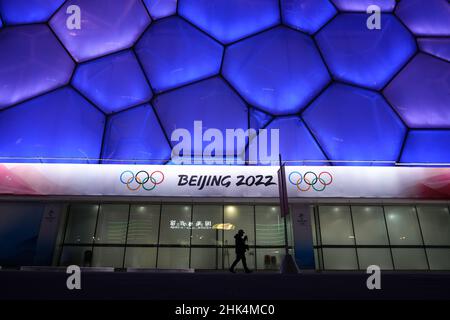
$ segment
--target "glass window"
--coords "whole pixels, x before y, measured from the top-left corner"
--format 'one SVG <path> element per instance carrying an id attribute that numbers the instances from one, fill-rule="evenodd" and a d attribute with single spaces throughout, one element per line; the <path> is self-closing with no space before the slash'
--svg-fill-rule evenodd
<path id="1" fill-rule="evenodd" d="M 129 205 L 123 205 L 109 204 L 107 205 L 101 205 L 98 219 L 95 243 L 112 244 L 125 244 L 129 210 Z"/>
<path id="2" fill-rule="evenodd" d="M 158 251 L 158 256 L 157 267 L 160 269 L 189 269 L 189 248 L 174 248 L 160 247 Z"/>
<path id="3" fill-rule="evenodd" d="M 198 269 L 222 269 L 222 248 L 191 248 L 191 268 Z"/>
<path id="4" fill-rule="evenodd" d="M 317 242 L 318 238 L 317 240 L 316 228 L 317 228 L 315 220 L 315 216 L 314 209 L 311 213 L 310 219 L 311 219 L 312 236 L 313 240 L 313 245 L 318 245 Z"/>
<path id="5" fill-rule="evenodd" d="M 381 269 L 386 270 L 393 270 L 393 264 L 390 249 L 388 248 L 358 248 L 357 251 L 359 263 L 361 269 L 366 270 L 368 266 L 373 265 L 378 265 Z"/>
<path id="6" fill-rule="evenodd" d="M 223 254 L 224 256 L 224 268 L 227 269 L 231 266 L 236 257 L 235 251 L 234 248 L 224 248 Z M 249 269 L 255 269 L 255 251 L 254 247 L 250 247 L 250 250 L 246 251 L 246 259 L 247 265 Z M 235 269 L 238 270 L 243 270 L 242 262 L 239 262 Z"/>
<path id="7" fill-rule="evenodd" d="M 385 206 L 386 219 L 390 238 L 391 245 L 423 245 L 420 230 L 416 213 L 414 207 L 408 206 Z"/>
<path id="8" fill-rule="evenodd" d="M 347 206 L 320 206 L 319 211 L 319 215 L 321 231 L 322 243 L 325 245 L 354 245 L 354 237 L 350 213 L 350 208 Z"/>
<path id="9" fill-rule="evenodd" d="M 224 231 L 224 235 L 225 245 L 235 246 L 235 241 L 234 237 L 238 230 L 243 229 L 248 238 L 248 245 L 255 245 L 254 220 L 254 210 L 253 206 L 243 205 L 228 205 L 224 207 L 224 222 L 226 227 Z"/>
<path id="10" fill-rule="evenodd" d="M 160 212 L 160 205 L 132 205 L 131 207 L 129 224 L 128 229 L 128 235 L 127 244 L 157 244 L 158 239 L 158 235 Z"/>
<path id="11" fill-rule="evenodd" d="M 427 254 L 430 267 L 431 270 L 450 270 L 450 249 L 438 248 L 427 248 Z"/>
<path id="12" fill-rule="evenodd" d="M 192 234 L 192 245 L 222 245 L 223 229 L 224 228 L 223 221 L 223 207 L 219 205 L 196 205 L 193 207 Z"/>
<path id="13" fill-rule="evenodd" d="M 392 248 L 392 251 L 395 269 L 400 270 L 424 270 L 428 269 L 425 253 L 424 249 L 418 248 Z"/>
<path id="14" fill-rule="evenodd" d="M 419 206 L 417 208 L 423 235 L 425 245 L 450 245 L 450 215 L 447 207 L 427 206 Z"/>
<path id="15" fill-rule="evenodd" d="M 257 245 L 276 245 L 280 246 L 285 244 L 284 221 L 280 216 L 280 211 L 279 207 L 275 206 L 255 206 L 256 230 L 256 237 Z"/>
<path id="16" fill-rule="evenodd" d="M 60 261 L 60 265 L 62 266 L 77 265 L 81 267 L 87 267 L 91 266 L 92 258 L 92 246 L 64 246 L 61 257 Z"/>
<path id="17" fill-rule="evenodd" d="M 388 245 L 389 243 L 387 235 L 386 225 L 385 221 L 382 207 L 370 206 L 352 206 L 352 211 L 355 234 L 356 244 L 359 245 Z"/>
<path id="18" fill-rule="evenodd" d="M 88 244 L 93 242 L 98 210 L 99 205 L 71 205 L 68 219 L 66 232 L 65 239 L 64 243 L 84 243 Z"/>
<path id="19" fill-rule="evenodd" d="M 329 270 L 357 270 L 358 266 L 355 249 L 351 248 L 323 248 L 324 269 Z"/>
<path id="20" fill-rule="evenodd" d="M 157 248 L 153 247 L 147 248 L 149 247 L 127 247 L 125 255 L 125 263 L 124 267 L 141 268 L 156 268 L 156 260 Z"/>
<path id="21" fill-rule="evenodd" d="M 191 226 L 191 205 L 162 205 L 162 211 L 161 218 L 160 235 L 159 244 L 167 244 L 188 245 L 190 244 Z"/>
<path id="22" fill-rule="evenodd" d="M 280 248 L 268 249 L 257 248 L 256 253 L 257 251 L 257 262 L 258 270 L 279 270 L 282 259 L 285 253 L 285 249 L 284 248 Z"/>
<path id="23" fill-rule="evenodd" d="M 124 252 L 124 247 L 94 247 L 93 255 L 92 266 L 97 267 L 107 267 L 122 268 L 123 264 Z"/>

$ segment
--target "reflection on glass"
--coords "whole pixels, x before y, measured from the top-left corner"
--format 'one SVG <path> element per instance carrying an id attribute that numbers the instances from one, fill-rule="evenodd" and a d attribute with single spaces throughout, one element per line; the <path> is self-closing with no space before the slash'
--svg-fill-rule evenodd
<path id="1" fill-rule="evenodd" d="M 352 210 L 355 233 L 356 243 L 358 245 L 388 245 L 389 243 L 387 235 L 386 225 L 384 217 L 383 208 L 374 206 L 352 206 Z"/>
<path id="2" fill-rule="evenodd" d="M 95 243 L 112 244 L 123 244 L 125 243 L 129 209 L 129 205 L 101 205 L 100 210 L 97 226 Z"/>
<path id="3" fill-rule="evenodd" d="M 417 208 L 423 235 L 425 245 L 450 245 L 450 215 L 447 207 L 429 206 L 418 206 Z"/>
<path id="4" fill-rule="evenodd" d="M 193 208 L 192 233 L 192 245 L 221 245 L 222 241 L 222 236 L 224 227 L 223 222 L 223 211 L 222 206 L 218 205 L 194 205 Z"/>
<path id="5" fill-rule="evenodd" d="M 160 205 L 131 205 L 130 218 L 128 230 L 128 235 L 127 244 L 157 244 L 158 238 L 158 233 L 160 213 Z"/>
<path id="6" fill-rule="evenodd" d="M 88 244 L 93 242 L 98 210 L 99 205 L 85 205 L 81 204 L 79 205 L 71 205 L 67 225 L 65 239 L 65 243 L 84 243 Z"/>
<path id="7" fill-rule="evenodd" d="M 235 246 L 235 241 L 234 237 L 238 230 L 243 229 L 248 238 L 248 245 L 255 245 L 254 220 L 254 215 L 253 206 L 245 205 L 228 205 L 224 207 L 224 223 L 228 223 L 234 226 L 234 230 L 224 230 L 224 235 L 225 245 Z"/>
<path id="8" fill-rule="evenodd" d="M 163 205 L 162 208 L 161 218 L 160 235 L 159 244 L 190 245 L 190 238 L 192 222 L 191 219 L 191 205 Z"/>
<path id="9" fill-rule="evenodd" d="M 353 245 L 355 242 L 352 226 L 351 218 L 350 213 L 350 208 L 347 206 L 319 206 L 319 216 L 320 222 L 322 243 L 325 245 Z"/>
<path id="10" fill-rule="evenodd" d="M 422 240 L 420 230 L 416 213 L 414 207 L 408 206 L 385 206 L 386 219 L 390 238 L 391 245 L 422 245 Z"/>
<path id="11" fill-rule="evenodd" d="M 256 230 L 256 235 L 257 245 L 277 245 L 281 246 L 285 244 L 284 225 L 284 220 L 280 216 L 280 212 L 279 207 L 275 206 L 255 206 Z"/>

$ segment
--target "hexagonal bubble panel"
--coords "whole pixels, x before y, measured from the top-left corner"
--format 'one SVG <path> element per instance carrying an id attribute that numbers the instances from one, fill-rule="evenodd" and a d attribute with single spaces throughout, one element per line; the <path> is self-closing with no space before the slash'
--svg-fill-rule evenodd
<path id="1" fill-rule="evenodd" d="M 450 128 L 450 64 L 427 54 L 419 53 L 396 77 L 388 86 L 383 93 L 404 120 L 410 128 Z"/>
<path id="2" fill-rule="evenodd" d="M 153 19 L 158 19 L 172 15 L 176 13 L 177 7 L 177 0 L 144 0 L 144 2 L 148 9 L 150 14 Z"/>
<path id="3" fill-rule="evenodd" d="M 99 161 L 87 159 L 98 159 L 100 155 L 105 120 L 103 114 L 72 89 L 65 87 L 34 99 L 4 111 L 0 112 L 0 157 L 10 157 L 12 162 L 27 162 L 96 163 Z M 30 157 L 35 159 L 21 159 Z"/>
<path id="4" fill-rule="evenodd" d="M 270 155 L 271 149 L 270 129 L 279 129 L 279 152 L 282 156 L 283 161 L 288 161 L 287 165 L 321 165 L 325 164 L 319 160 L 327 160 L 326 156 L 324 155 L 319 146 L 310 133 L 303 122 L 299 117 L 283 117 L 281 118 L 277 118 L 270 122 L 266 128 L 268 130 L 267 137 L 268 135 L 267 144 L 269 149 L 268 152 Z M 250 143 L 249 148 L 257 141 L 254 138 Z"/>
<path id="5" fill-rule="evenodd" d="M 154 89 L 158 92 L 166 90 L 214 75 L 219 73 L 223 50 L 222 46 L 209 37 L 193 27 L 179 17 L 171 17 L 156 22 L 148 29 L 136 47 L 136 52 L 140 59 Z"/>
<path id="6" fill-rule="evenodd" d="M 226 44 L 270 27 L 279 23 L 280 17 L 278 0 L 248 0 L 244 1 L 240 0 L 179 0 L 179 4 L 178 13 L 223 43 Z"/>
<path id="7" fill-rule="evenodd" d="M 144 105 L 121 112 L 112 116 L 108 120 L 106 130 L 104 146 L 102 152 L 102 158 L 111 160 L 103 160 L 102 163 L 142 163 L 142 160 L 146 160 L 146 163 L 153 164 L 159 164 L 164 163 L 170 159 L 171 149 L 157 118 L 152 108 L 148 103 Z"/>
<path id="8" fill-rule="evenodd" d="M 1 17 L 0 18 L 0 28 L 4 27 L 3 26 L 3 23 Z"/>
<path id="9" fill-rule="evenodd" d="M 445 36 L 450 36 L 450 3 L 446 0 L 429 0 L 425 1 L 421 0 L 409 0 L 407 1 L 400 1 L 397 7 L 396 12 L 397 16 L 401 19 L 414 34 L 426 36 L 426 35 Z"/>
<path id="10" fill-rule="evenodd" d="M 384 12 L 389 12 L 394 10 L 396 4 L 396 0 L 331 0 L 339 10 L 343 11 L 362 12 L 366 12 L 369 6 L 374 5 L 378 6 Z"/>
<path id="11" fill-rule="evenodd" d="M 0 109 L 14 104 L 64 85 L 69 81 L 75 64 L 59 43 L 48 27 L 44 25 L 30 25 L 5 28 L 0 33 L 0 72 Z"/>
<path id="12" fill-rule="evenodd" d="M 249 107 L 250 117 L 250 128 L 257 130 L 266 126 L 273 118 L 272 116 L 255 108 L 251 107 Z"/>
<path id="13" fill-rule="evenodd" d="M 236 43 L 227 48 L 223 67 L 223 74 L 228 80 L 249 103 L 260 108 L 268 113 L 276 115 L 291 114 L 298 112 L 329 82 L 330 78 L 326 68 L 314 43 L 310 37 L 299 32 L 283 27 L 279 27 Z"/>
<path id="14" fill-rule="evenodd" d="M 400 152 L 406 131 L 405 126 L 379 93 L 372 91 L 337 83 L 332 85 L 304 112 L 303 117 L 320 144 L 327 154 L 330 160 L 349 161 L 396 161 Z"/>
<path id="15" fill-rule="evenodd" d="M 202 121 L 203 133 L 208 129 L 217 129 L 222 133 L 224 140 L 226 135 L 226 129 L 243 129 L 244 131 L 248 129 L 248 111 L 246 105 L 221 78 L 212 78 L 160 95 L 155 99 L 154 104 L 156 111 L 169 138 L 171 138 L 172 134 L 175 129 L 187 129 L 191 135 L 191 155 L 201 155 L 203 150 L 211 142 L 203 142 L 201 146 L 193 143 L 195 133 L 194 130 L 194 121 Z M 244 150 L 245 146 L 235 146 L 235 154 L 240 155 Z M 226 144 L 224 143 L 223 153 L 225 156 L 226 148 Z M 179 141 L 172 141 L 172 145 L 177 144 Z"/>
<path id="16" fill-rule="evenodd" d="M 329 0 L 281 0 L 282 16 L 284 23 L 292 27 L 311 34 L 316 32 L 318 30 L 336 14 L 336 10 Z"/>
<path id="17" fill-rule="evenodd" d="M 405 144 L 401 158 L 401 162 L 406 163 L 450 163 L 450 148 L 448 147 L 450 144 L 450 130 L 411 130 L 408 135 Z"/>
<path id="18" fill-rule="evenodd" d="M 57 9 L 63 4 L 64 0 L 0 0 L 0 12 L 5 23 L 10 25 L 46 22 Z"/>
<path id="19" fill-rule="evenodd" d="M 68 0 L 61 8 L 50 21 L 50 25 L 55 32 L 75 59 L 80 62 L 88 60 L 126 48 L 131 47 L 146 28 L 150 24 L 151 20 L 144 6 L 143 2 L 139 0 L 117 1 L 112 5 L 110 0 Z M 81 29 L 68 30 L 66 23 L 68 16 L 66 12 L 67 8 L 72 5 L 76 5 L 80 7 L 81 11 Z"/>
<path id="20" fill-rule="evenodd" d="M 450 38 L 421 38 L 417 40 L 421 51 L 428 53 L 435 56 L 446 60 L 450 62 Z"/>
<path id="21" fill-rule="evenodd" d="M 367 14 L 348 13 L 339 15 L 323 29 L 319 32 L 316 38 L 326 61 L 336 79 L 377 90 L 381 89 L 408 60 L 414 53 L 416 49 L 414 38 L 392 14 L 383 14 L 381 30 L 369 30 L 366 25 Z"/>
<path id="22" fill-rule="evenodd" d="M 77 69 L 73 79 L 72 84 L 106 113 L 117 112 L 125 108 L 144 103 L 152 98 L 152 93 L 144 74 L 133 52 L 131 51 L 125 51 L 101 58 L 81 64 Z"/>

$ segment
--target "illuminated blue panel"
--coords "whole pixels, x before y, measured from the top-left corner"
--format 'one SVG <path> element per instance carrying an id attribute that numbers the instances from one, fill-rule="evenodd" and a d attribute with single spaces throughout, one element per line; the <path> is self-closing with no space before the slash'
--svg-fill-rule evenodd
<path id="1" fill-rule="evenodd" d="M 383 11 L 389 12 L 394 10 L 395 6 L 395 0 L 331 0 L 336 6 L 339 10 L 344 11 L 351 11 L 366 12 L 367 8 L 371 5 L 377 5 Z"/>
<path id="2" fill-rule="evenodd" d="M 408 163 L 450 163 L 450 131 L 438 130 L 413 130 L 409 132 L 401 158 L 401 162 Z"/>
<path id="3" fill-rule="evenodd" d="M 143 163 L 135 160 L 149 160 L 145 163 L 152 164 L 156 164 L 165 163 L 170 157 L 171 149 L 160 125 L 151 106 L 147 104 L 127 110 L 111 116 L 108 120 L 105 138 L 104 148 L 102 154 L 102 159 L 112 159 L 117 161 L 103 161 L 103 163 Z"/>
<path id="4" fill-rule="evenodd" d="M 31 23 L 46 22 L 57 9 L 63 4 L 64 0 L 0 0 L 0 12 L 4 20 L 5 24 L 26 24 Z"/>
<path id="5" fill-rule="evenodd" d="M 104 115 L 72 89 L 66 87 L 6 110 L 0 113 L 0 157 L 18 158 L 23 157 L 44 158 L 42 162 L 88 162 L 83 159 L 99 159 L 105 122 Z M 51 160 L 46 158 L 75 158 L 72 160 Z M 33 160 L 38 163 L 41 160 Z M 96 163 L 92 160 L 88 163 Z"/>
<path id="6" fill-rule="evenodd" d="M 396 11 L 397 16 L 401 19 L 414 34 L 426 36 L 428 35 L 443 36 L 450 36 L 450 3 L 446 0 L 409 0 L 407 1 L 401 1 L 398 5 Z"/>
<path id="7" fill-rule="evenodd" d="M 446 60 L 450 62 L 450 38 L 422 38 L 417 40 L 421 51 L 426 52 L 437 57 L 439 57 Z"/>
<path id="8" fill-rule="evenodd" d="M 270 27 L 279 23 L 279 0 L 248 0 L 244 1 L 240 0 L 179 0 L 179 14 L 192 22 L 203 30 L 204 30 L 220 41 L 226 44 Z"/>
<path id="9" fill-rule="evenodd" d="M 296 161 L 289 164 L 294 165 L 303 165 L 307 164 L 322 165 L 324 164 L 319 161 L 327 159 L 316 142 L 300 118 L 296 117 L 289 117 L 287 118 L 278 118 L 271 122 L 266 128 L 268 132 L 267 136 L 271 137 L 270 130 L 275 129 L 279 129 L 279 153 L 281 154 L 284 161 Z M 271 139 L 269 137 L 268 141 L 269 154 L 272 152 L 271 147 Z M 304 162 L 301 160 L 320 160 L 317 162 L 312 163 L 310 162 Z M 250 145 L 251 145 L 257 140 L 253 139 Z"/>
<path id="10" fill-rule="evenodd" d="M 278 115 L 297 113 L 329 82 L 330 78 L 325 66 L 313 41 L 309 36 L 285 27 L 279 27 L 239 42 L 227 48 L 223 68 L 223 74 L 238 91 L 250 104 L 258 107 L 271 114 Z"/>
<path id="11" fill-rule="evenodd" d="M 450 128 L 450 64 L 427 54 L 419 53 L 392 81 L 384 91 L 384 94 L 409 127 L 416 128 Z"/>
<path id="12" fill-rule="evenodd" d="M 367 14 L 347 14 L 340 14 L 322 30 L 318 34 L 316 38 L 328 65 L 337 79 L 374 89 L 381 89 L 415 52 L 416 48 L 415 42 L 412 36 L 392 14 L 382 14 L 382 30 L 369 30 L 366 25 Z"/>
<path id="13" fill-rule="evenodd" d="M 268 123 L 268 122 L 272 120 L 273 117 L 266 113 L 261 111 L 254 108 L 249 108 L 250 114 L 250 128 L 257 130 L 258 129 L 265 127 Z"/>
<path id="14" fill-rule="evenodd" d="M 314 33 L 336 14 L 336 10 L 329 0 L 281 0 L 283 23 L 308 33 Z"/>
<path id="15" fill-rule="evenodd" d="M 158 19 L 175 14 L 176 13 L 177 5 L 177 0 L 144 0 L 144 2 L 148 9 L 150 14 L 153 19 Z"/>
<path id="16" fill-rule="evenodd" d="M 3 25 L 2 20 L 0 17 L 0 27 L 1 29 Z"/>
<path id="17" fill-rule="evenodd" d="M 105 0 L 68 0 L 65 4 L 55 15 L 50 21 L 50 25 L 72 55 L 77 61 L 82 62 L 88 60 L 126 48 L 131 47 L 146 28 L 150 24 L 151 20 L 142 1 L 138 0 L 117 1 Z M 67 27 L 67 8 L 71 5 L 78 5 L 81 10 L 81 28 L 70 30 Z"/>
<path id="18" fill-rule="evenodd" d="M 406 130 L 401 121 L 382 97 L 376 92 L 341 84 L 333 84 L 303 113 L 303 117 L 308 125 L 331 160 L 378 161 L 396 161 L 400 152 Z"/>
<path id="19" fill-rule="evenodd" d="M 248 111 L 246 105 L 233 91 L 224 81 L 219 78 L 213 78 L 181 88 L 158 96 L 154 103 L 156 111 L 167 134 L 171 137 L 173 130 L 181 128 L 187 129 L 194 139 L 194 121 L 202 121 L 203 128 L 203 132 L 210 128 L 219 129 L 224 138 L 226 134 L 226 129 L 248 129 Z M 196 148 L 192 145 L 192 149 L 191 154 L 202 154 L 202 149 Z M 244 151 L 244 148 L 236 151 L 239 155 Z M 203 149 L 210 142 L 204 142 L 202 148 Z M 223 152 L 225 153 L 225 144 Z"/>
<path id="20" fill-rule="evenodd" d="M 136 46 L 136 51 L 140 59 L 153 87 L 157 91 L 162 91 L 213 75 L 219 72 L 223 50 L 222 46 L 178 17 L 173 17 L 157 21 L 150 27 Z"/>
<path id="21" fill-rule="evenodd" d="M 73 80 L 73 85 L 77 88 L 106 113 L 116 112 L 131 106 L 141 104 L 151 99 L 152 93 L 144 74 L 134 54 L 130 51 L 125 51 L 120 53 L 115 54 L 96 60 L 84 63 L 78 67 Z"/>
<path id="22" fill-rule="evenodd" d="M 39 25 L 20 26 L 4 28 L 0 33 L 0 109 L 17 103 L 37 95 L 67 84 L 69 81 L 75 64 L 59 43 L 49 28 L 45 25 Z"/>

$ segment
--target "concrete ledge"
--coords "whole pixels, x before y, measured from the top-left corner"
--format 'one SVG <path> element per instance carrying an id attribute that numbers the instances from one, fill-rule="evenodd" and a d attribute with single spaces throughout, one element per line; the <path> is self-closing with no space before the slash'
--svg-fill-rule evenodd
<path id="1" fill-rule="evenodd" d="M 20 266 L 20 271 L 32 271 L 37 272 L 35 271 L 55 272 L 66 272 L 67 268 L 68 267 L 64 267 L 38 266 L 22 266 L 21 268 Z M 82 267 L 80 268 L 82 272 L 114 272 L 115 270 L 114 268 L 110 267 Z"/>
<path id="2" fill-rule="evenodd" d="M 152 273 L 195 273 L 195 269 L 190 268 L 188 269 L 163 269 L 143 268 L 126 268 L 126 272 L 133 272 Z"/>

